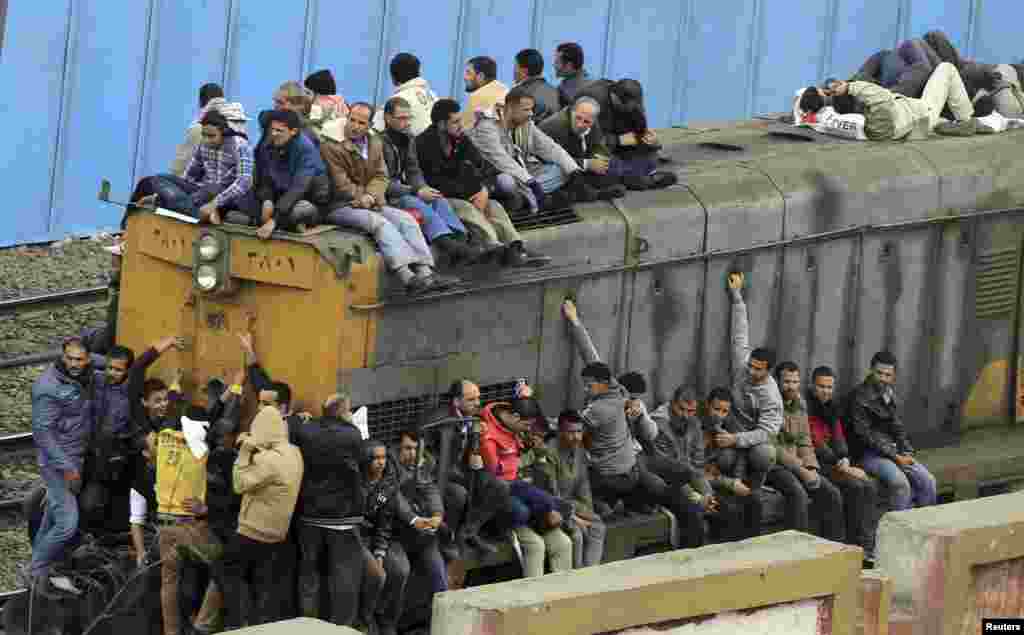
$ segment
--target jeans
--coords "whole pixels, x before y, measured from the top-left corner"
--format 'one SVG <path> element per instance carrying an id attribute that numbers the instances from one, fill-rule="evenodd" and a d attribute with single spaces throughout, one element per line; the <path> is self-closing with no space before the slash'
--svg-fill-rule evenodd
<path id="1" fill-rule="evenodd" d="M 393 540 L 384 559 L 385 578 L 376 607 L 377 622 L 379 626 L 392 629 L 396 627 L 403 611 L 406 586 L 410 571 L 410 562 L 404 549 L 399 540 Z"/>
<path id="2" fill-rule="evenodd" d="M 34 577 L 47 575 L 52 564 L 63 557 L 65 549 L 75 538 L 78 532 L 79 512 L 77 499 L 65 481 L 61 471 L 52 466 L 40 468 L 41 476 L 47 488 L 46 505 L 41 523 L 34 539 L 29 573 Z"/>
<path id="3" fill-rule="evenodd" d="M 812 515 L 815 522 L 814 532 L 827 539 L 839 542 L 845 541 L 845 519 L 842 506 L 842 498 L 837 488 L 824 476 L 818 475 L 818 485 L 812 488 L 807 486 L 795 473 L 785 466 L 778 465 L 768 473 L 767 482 L 782 494 L 786 503 L 786 526 L 797 531 L 812 532 L 811 521 Z"/>
<path id="4" fill-rule="evenodd" d="M 169 174 L 160 174 L 155 176 L 142 179 L 133 194 L 133 201 L 150 194 L 157 194 L 159 198 L 158 205 L 163 208 L 199 218 L 199 208 L 208 203 L 224 190 L 225 186 L 218 184 L 208 184 L 200 186 L 183 178 Z"/>
<path id="5" fill-rule="evenodd" d="M 603 558 L 605 539 L 607 528 L 603 521 L 597 515 L 586 530 L 577 524 L 573 529 L 573 568 L 581 568 L 600 564 Z"/>
<path id="6" fill-rule="evenodd" d="M 205 521 L 195 520 L 161 527 L 159 533 L 159 550 L 161 561 L 161 604 L 164 627 L 164 635 L 178 635 L 182 633 L 181 624 L 181 613 L 179 601 L 179 582 L 181 559 L 178 550 L 178 545 L 208 545 L 219 542 Z"/>
<path id="7" fill-rule="evenodd" d="M 321 590 L 320 557 L 327 558 L 326 574 L 330 609 L 323 618 L 337 625 L 351 625 L 356 618 L 359 606 L 361 574 L 365 562 L 364 551 L 357 529 L 337 530 L 300 523 L 298 525 L 298 539 L 300 547 L 299 596 L 301 616 L 317 618 L 321 616 Z"/>
<path id="8" fill-rule="evenodd" d="M 486 246 L 490 247 L 520 241 L 521 236 L 514 226 L 505 208 L 499 202 L 489 199 L 485 214 L 467 201 L 452 198 L 449 202 L 456 213 L 461 220 L 474 226 L 479 229 L 486 239 Z"/>
<path id="9" fill-rule="evenodd" d="M 572 541 L 561 528 L 556 527 L 541 534 L 529 526 L 522 526 L 513 530 L 518 538 L 523 552 L 523 577 L 539 577 L 545 574 L 545 558 L 547 558 L 552 572 L 566 571 L 572 569 L 573 561 L 573 548 Z"/>
<path id="10" fill-rule="evenodd" d="M 847 528 L 847 543 L 863 547 L 866 558 L 873 559 L 875 555 L 877 525 L 880 517 L 877 512 L 877 483 L 873 480 L 861 480 L 854 477 L 833 472 L 831 481 L 840 489 L 843 499 Z"/>
<path id="11" fill-rule="evenodd" d="M 434 267 L 434 260 L 431 251 L 418 224 L 411 215 L 401 210 L 386 206 L 376 210 L 372 210 L 341 206 L 333 209 L 325 215 L 325 223 L 357 229 L 369 233 L 375 240 L 389 269 L 394 270 L 413 264 L 418 264 Z"/>
<path id="12" fill-rule="evenodd" d="M 412 574 L 425 577 L 428 583 L 429 597 L 433 598 L 433 594 L 448 590 L 447 569 L 439 549 L 438 540 L 436 535 L 423 534 L 413 528 L 403 528 L 401 541 L 410 564 Z"/>
<path id="13" fill-rule="evenodd" d="M 507 512 L 510 506 L 509 487 L 485 469 L 468 471 L 462 476 L 467 480 L 465 484 L 449 481 L 443 490 L 446 523 L 454 534 L 476 535 L 482 526 L 501 512 Z M 472 481 L 472 496 L 466 486 Z"/>
<path id="14" fill-rule="evenodd" d="M 899 466 L 896 462 L 870 451 L 866 451 L 862 463 L 865 471 L 879 480 L 888 493 L 891 511 L 900 511 L 920 507 L 934 505 L 937 499 L 936 482 L 934 477 L 923 464 L 917 462 L 908 466 Z"/>
<path id="15" fill-rule="evenodd" d="M 446 199 L 440 198 L 428 203 L 414 194 L 400 196 L 395 207 L 402 209 L 412 208 L 418 210 L 423 217 L 424 221 L 421 228 L 428 242 L 432 242 L 437 238 L 455 232 L 465 234 L 466 229 L 462 222 L 454 212 Z"/>
<path id="16" fill-rule="evenodd" d="M 538 183 L 545 194 L 549 194 L 556 191 L 565 185 L 567 181 L 566 176 L 558 165 L 545 163 L 530 166 L 529 172 Z M 502 173 L 495 178 L 495 192 L 499 197 L 513 195 L 518 193 L 526 197 L 532 211 L 539 209 L 539 203 L 531 190 L 518 182 L 515 178 L 508 174 Z"/>
<path id="17" fill-rule="evenodd" d="M 225 549 L 224 557 L 218 566 L 224 601 L 224 629 L 229 630 L 247 625 L 256 625 L 264 623 L 270 619 L 265 612 L 272 594 L 291 593 L 292 589 L 281 589 L 273 574 L 276 552 L 281 549 L 284 543 L 264 543 L 236 533 Z M 249 609 L 249 615 L 245 615 L 245 606 Z M 247 593 L 250 601 L 246 602 Z"/>
<path id="18" fill-rule="evenodd" d="M 644 468 L 660 477 L 669 485 L 675 487 L 681 487 L 689 483 L 694 475 L 694 471 L 691 466 L 682 462 L 669 459 L 659 455 L 641 454 L 637 459 L 643 462 Z"/>
<path id="19" fill-rule="evenodd" d="M 719 502 L 719 512 L 709 516 L 710 529 L 715 540 L 719 542 L 742 540 L 759 535 L 762 512 L 761 499 L 758 492 L 753 492 L 746 496 L 740 496 L 726 491 L 716 491 L 715 495 Z"/>
<path id="20" fill-rule="evenodd" d="M 651 156 L 638 155 L 627 158 L 615 156 L 611 157 L 607 174 L 608 176 L 619 177 L 639 177 L 646 176 L 655 171 L 657 165 L 655 159 Z"/>
<path id="21" fill-rule="evenodd" d="M 663 480 L 637 464 L 631 472 L 613 475 L 601 474 L 591 469 L 590 476 L 594 496 L 604 500 L 612 506 L 619 497 L 630 503 L 637 503 L 643 505 L 661 505 L 667 507 L 677 519 L 680 535 L 680 547 L 691 548 L 702 546 L 706 538 L 704 523 L 704 509 L 699 505 L 688 501 L 680 488 L 669 487 Z"/>

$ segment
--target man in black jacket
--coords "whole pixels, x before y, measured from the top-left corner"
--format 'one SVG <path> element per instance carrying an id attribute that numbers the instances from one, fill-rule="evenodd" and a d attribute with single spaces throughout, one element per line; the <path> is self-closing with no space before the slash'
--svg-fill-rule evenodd
<path id="1" fill-rule="evenodd" d="M 404 608 L 404 594 L 410 568 L 408 559 L 400 541 L 396 539 L 394 533 L 396 516 L 399 507 L 401 471 L 393 457 L 389 455 L 386 445 L 381 441 L 370 439 L 363 444 L 362 467 L 363 483 L 362 487 L 364 519 L 362 535 L 372 554 L 362 586 L 364 597 L 363 615 L 367 625 L 377 624 L 380 635 L 396 635 L 398 621 Z"/>
<path id="2" fill-rule="evenodd" d="M 655 132 L 648 127 L 641 83 L 632 79 L 624 79 L 617 81 L 602 79 L 587 83 L 576 94 L 577 99 L 585 96 L 594 99 L 599 105 L 598 121 L 605 135 L 605 142 L 611 154 L 608 173 L 621 178 L 628 189 L 637 190 L 662 188 L 677 183 L 677 178 L 673 172 L 657 172 L 657 152 L 660 147 Z"/>
<path id="3" fill-rule="evenodd" d="M 365 561 L 357 529 L 362 521 L 362 502 L 358 494 L 361 481 L 359 466 L 363 443 L 361 433 L 351 420 L 350 401 L 346 395 L 336 394 L 327 398 L 322 408 L 323 416 L 296 429 L 293 440 L 303 454 L 304 465 L 303 480 L 297 507 L 297 531 L 300 550 L 299 581 L 299 599 L 302 616 L 320 617 L 321 558 L 325 558 L 331 610 L 328 619 L 334 624 L 351 625 L 357 616 L 359 601 L 359 584 Z"/>
<path id="4" fill-rule="evenodd" d="M 523 87 L 534 100 L 534 118 L 535 122 L 541 122 L 559 110 L 559 93 L 557 89 L 547 82 L 543 75 L 544 67 L 544 60 L 542 54 L 535 49 L 523 49 L 516 54 L 514 70 L 515 86 Z"/>
<path id="5" fill-rule="evenodd" d="M 581 200 L 610 199 L 625 196 L 625 187 L 619 183 L 621 179 L 608 175 L 611 155 L 605 143 L 605 136 L 598 122 L 601 106 L 593 98 L 584 96 L 578 99 L 573 106 L 564 108 L 539 124 L 541 130 L 567 151 L 571 157 L 584 168 L 583 187 L 594 191 L 576 197 Z"/>
<path id="6" fill-rule="evenodd" d="M 440 99 L 434 105 L 431 112 L 432 125 L 416 138 L 417 155 L 426 183 L 446 197 L 462 220 L 478 229 L 484 236 L 485 248 L 492 252 L 502 251 L 504 264 L 511 266 L 541 265 L 549 262 L 550 258 L 532 253 L 525 248 L 523 241 L 504 208 L 490 197 L 490 193 L 484 181 L 482 169 L 483 160 L 477 149 L 464 134 L 459 104 L 451 99 Z"/>
<path id="7" fill-rule="evenodd" d="M 847 420 L 852 428 L 849 439 L 852 456 L 859 459 L 865 471 L 879 480 L 889 493 L 891 509 L 896 511 L 936 504 L 936 480 L 925 466 L 914 459 L 911 445 L 895 399 L 896 357 L 886 351 L 880 351 L 871 358 L 871 373 L 848 397 L 848 411 Z"/>
<path id="8" fill-rule="evenodd" d="M 426 183 L 418 160 L 416 143 L 410 133 L 411 105 L 402 97 L 393 97 L 386 102 L 383 111 L 385 130 L 380 136 L 383 143 L 383 156 L 388 169 L 389 181 L 386 193 L 389 205 L 404 210 L 414 210 L 422 216 L 421 228 L 427 241 L 441 249 L 454 263 L 471 262 L 482 256 L 483 249 L 478 246 L 469 244 L 465 227 L 441 192 Z"/>
<path id="9" fill-rule="evenodd" d="M 425 460 L 420 460 L 420 442 L 418 433 L 412 429 L 401 432 L 397 455 L 401 478 L 399 505 L 396 513 L 399 538 L 409 558 L 412 570 L 427 577 L 430 585 L 429 593 L 431 597 L 435 593 L 447 590 L 447 577 L 444 561 L 439 550 L 440 534 L 450 533 L 444 522 L 444 509 L 442 497 L 431 472 L 432 466 Z"/>

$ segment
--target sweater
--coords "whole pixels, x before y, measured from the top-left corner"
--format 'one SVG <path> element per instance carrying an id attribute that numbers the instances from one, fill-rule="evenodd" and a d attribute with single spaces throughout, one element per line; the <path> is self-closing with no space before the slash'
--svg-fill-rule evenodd
<path id="1" fill-rule="evenodd" d="M 737 448 L 747 448 L 764 443 L 770 443 L 774 441 L 783 423 L 783 411 L 782 398 L 775 379 L 770 376 L 761 384 L 753 384 L 750 380 L 748 365 L 752 348 L 749 343 L 749 326 L 746 306 L 739 290 L 732 290 L 732 361 L 734 408 L 736 417 L 746 430 L 737 434 Z"/>

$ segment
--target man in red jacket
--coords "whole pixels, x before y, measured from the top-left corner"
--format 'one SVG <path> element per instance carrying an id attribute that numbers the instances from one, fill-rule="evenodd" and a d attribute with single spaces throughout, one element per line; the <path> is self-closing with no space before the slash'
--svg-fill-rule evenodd
<path id="1" fill-rule="evenodd" d="M 808 421 L 816 454 L 821 470 L 841 491 L 845 509 L 848 541 L 864 548 L 865 568 L 873 568 L 875 556 L 875 535 L 879 517 L 877 510 L 877 485 L 860 467 L 852 465 L 840 414 L 840 408 L 833 398 L 834 393 L 835 375 L 832 369 L 826 366 L 819 366 L 812 372 L 812 384 L 806 391 Z"/>

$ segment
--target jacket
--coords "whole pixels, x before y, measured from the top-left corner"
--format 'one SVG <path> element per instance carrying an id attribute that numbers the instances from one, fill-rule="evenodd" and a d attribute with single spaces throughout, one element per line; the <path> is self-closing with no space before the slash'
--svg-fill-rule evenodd
<path id="1" fill-rule="evenodd" d="M 207 518 L 210 527 L 223 543 L 227 543 L 232 535 L 237 532 L 239 515 L 241 510 L 241 497 L 234 492 L 232 480 L 233 467 L 238 455 L 237 451 L 232 448 L 214 447 L 210 452 L 206 463 L 207 477 L 206 504 L 208 509 Z"/>
<path id="2" fill-rule="evenodd" d="M 552 115 L 560 109 L 559 91 L 542 76 L 530 77 L 515 85 L 526 91 L 534 100 L 534 120 L 540 122 Z"/>
<path id="3" fill-rule="evenodd" d="M 650 418 L 655 422 L 658 428 L 657 435 L 651 443 L 647 444 L 651 453 L 688 466 L 693 470 L 693 474 L 685 487 L 702 495 L 711 494 L 711 487 L 704 474 L 705 462 L 705 444 L 703 428 L 700 420 L 696 418 L 678 418 L 671 412 L 671 403 L 667 402 L 658 407 L 650 414 Z"/>
<path id="4" fill-rule="evenodd" d="M 776 445 L 779 451 L 778 455 L 780 463 L 791 469 L 802 467 L 817 470 L 820 466 L 816 457 L 813 444 L 805 406 L 801 398 L 784 405 L 783 418 L 783 424 L 779 432 Z"/>
<path id="5" fill-rule="evenodd" d="M 603 475 L 618 475 L 630 473 L 636 467 L 636 454 L 633 448 L 633 439 L 625 412 L 625 402 L 629 396 L 628 392 L 612 378 L 609 392 L 589 398 L 580 414 L 586 429 L 590 432 L 591 442 L 590 453 L 592 469 Z M 586 364 L 597 362 L 600 358 L 582 322 L 570 325 L 570 329 L 578 351 Z"/>
<path id="6" fill-rule="evenodd" d="M 200 122 L 207 113 L 212 110 L 224 115 L 232 129 L 241 134 L 247 135 L 247 117 L 243 105 L 237 102 L 228 102 L 221 97 L 211 99 L 198 113 L 195 120 L 187 128 L 183 142 L 176 147 L 175 156 L 171 166 L 170 172 L 176 176 L 184 177 L 187 164 L 193 156 L 196 147 L 200 145 L 202 139 L 201 135 L 202 127 Z"/>
<path id="7" fill-rule="evenodd" d="M 390 203 L 395 203 L 403 195 L 414 195 L 426 184 L 418 159 L 415 139 L 409 135 L 391 130 L 387 130 L 378 136 L 381 140 L 384 159 L 389 176 L 389 181 L 386 196 Z"/>
<path id="8" fill-rule="evenodd" d="M 743 431 L 743 426 L 736 418 L 734 414 L 730 414 L 718 427 L 711 417 L 705 418 L 702 423 L 704 439 L 705 475 L 713 489 L 723 488 L 733 492 L 736 482 L 745 479 L 748 473 L 747 451 L 735 451 L 719 448 L 713 444 L 713 435 L 720 430 L 731 433 L 737 433 Z M 719 460 L 725 451 L 734 453 L 732 464 L 729 468 L 723 470 L 722 465 Z"/>
<path id="9" fill-rule="evenodd" d="M 812 390 L 807 390 L 805 399 L 808 409 L 808 422 L 814 447 L 818 461 L 823 469 L 830 470 L 842 459 L 849 459 L 849 449 L 843 424 L 839 414 L 839 408 L 834 399 L 827 404 L 822 404 L 817 399 Z"/>
<path id="10" fill-rule="evenodd" d="M 62 472 L 81 471 L 93 428 L 93 397 L 92 370 L 87 367 L 82 374 L 83 381 L 76 380 L 69 375 L 61 362 L 57 361 L 45 370 L 34 383 L 31 390 L 32 410 L 32 434 L 38 453 L 38 463 L 41 468 L 52 468 Z"/>
<path id="11" fill-rule="evenodd" d="M 523 444 L 517 435 L 503 425 L 494 414 L 494 406 L 501 405 L 507 406 L 507 402 L 496 402 L 487 405 L 483 410 L 482 419 L 488 425 L 486 435 L 481 440 L 481 455 L 486 469 L 496 476 L 499 480 L 513 481 L 518 479 L 521 454 L 524 448 Z"/>
<path id="12" fill-rule="evenodd" d="M 731 314 L 732 330 L 732 362 L 734 409 L 737 419 L 746 430 L 738 434 L 737 447 L 747 448 L 760 444 L 774 442 L 783 423 L 783 407 L 781 394 L 774 378 L 769 375 L 765 382 L 756 385 L 750 382 L 748 364 L 752 348 L 749 343 L 749 326 L 746 306 L 739 290 L 733 290 Z"/>
<path id="13" fill-rule="evenodd" d="M 498 80 L 493 80 L 469 94 L 468 102 L 462 113 L 463 128 L 468 131 L 477 124 L 477 113 L 489 113 L 493 116 L 495 105 L 499 103 L 503 104 L 505 97 L 509 91 L 508 87 Z"/>
<path id="14" fill-rule="evenodd" d="M 566 151 L 530 121 L 510 132 L 498 118 L 487 115 L 481 115 L 477 124 L 468 134 L 482 156 L 490 165 L 495 173 L 509 174 L 523 185 L 534 178 L 528 168 L 541 162 L 557 164 L 566 176 L 580 170 L 580 166 Z"/>
<path id="15" fill-rule="evenodd" d="M 434 468 L 439 470 L 442 459 L 442 446 L 447 443 L 449 450 L 449 473 L 457 478 L 463 475 L 467 468 L 465 459 L 476 443 L 483 440 L 475 438 L 471 431 L 472 422 L 468 421 L 454 422 L 433 428 L 424 435 L 426 448 L 434 458 Z M 445 407 L 439 408 L 427 416 L 425 420 L 428 424 L 435 423 L 450 417 L 460 417 L 464 416 L 455 408 L 453 403 Z M 476 446 L 477 452 L 480 446 Z"/>
<path id="16" fill-rule="evenodd" d="M 408 467 L 396 462 L 400 483 L 399 490 L 401 497 L 396 512 L 396 520 L 400 525 L 409 526 L 416 517 L 427 518 L 444 514 L 444 508 L 442 496 L 432 475 L 432 467 L 425 459 L 422 465 L 414 467 Z"/>
<path id="17" fill-rule="evenodd" d="M 417 77 L 398 86 L 394 90 L 391 97 L 400 97 L 409 103 L 411 119 L 410 132 L 413 137 L 417 136 L 431 125 L 431 112 L 434 104 L 439 98 L 431 88 L 427 80 L 421 77 Z M 372 127 L 379 132 L 384 132 L 386 128 L 382 108 L 377 108 Z"/>
<path id="18" fill-rule="evenodd" d="M 437 125 L 432 125 L 415 139 L 418 161 L 426 183 L 449 198 L 467 200 L 484 189 L 483 174 L 481 168 L 483 160 L 474 144 L 464 135 L 454 142 L 448 133 L 438 129 Z"/>
<path id="19" fill-rule="evenodd" d="M 363 440 L 360 432 L 356 426 L 339 418 L 325 416 L 309 422 L 294 430 L 294 443 L 302 453 L 304 465 L 302 484 L 297 507 L 299 513 L 304 519 L 330 520 L 345 523 L 357 523 L 362 521 L 360 500 L 356 494 L 361 480 L 359 463 L 361 458 Z"/>
<path id="20" fill-rule="evenodd" d="M 601 79 L 588 82 L 577 91 L 576 98 L 587 96 L 597 101 L 600 106 L 600 112 L 598 116 L 598 123 L 605 134 L 605 142 L 610 152 L 617 153 L 620 149 L 620 135 L 634 131 L 636 121 L 622 113 L 616 112 L 611 103 L 611 87 L 616 83 L 611 80 Z M 644 112 L 642 103 L 636 106 L 640 113 Z"/>
<path id="21" fill-rule="evenodd" d="M 870 377 L 853 390 L 847 399 L 847 419 L 851 427 L 848 438 L 851 454 L 859 463 L 866 451 L 872 451 L 885 458 L 892 460 L 898 455 L 910 455 L 914 453 L 901 418 L 898 413 L 898 405 L 894 395 L 886 404 L 881 384 Z"/>
<path id="22" fill-rule="evenodd" d="M 895 93 L 887 89 L 869 82 L 853 81 L 848 84 L 848 93 L 864 105 L 865 111 L 865 135 L 871 140 L 887 141 L 891 140 L 927 138 L 930 130 L 928 108 L 923 101 Z"/>
<path id="23" fill-rule="evenodd" d="M 235 492 L 242 495 L 241 509 L 238 524 L 238 533 L 251 539 L 266 543 L 278 543 L 285 539 L 298 498 L 303 476 L 303 457 L 298 448 L 288 442 L 285 422 L 275 408 L 263 407 L 252 421 L 250 433 L 240 435 L 240 449 L 233 471 L 233 483 Z"/>
<path id="24" fill-rule="evenodd" d="M 561 107 L 571 106 L 575 101 L 577 94 L 581 87 L 590 81 L 589 73 L 584 69 L 580 69 L 577 73 L 563 78 L 558 87 L 559 103 Z"/>
<path id="25" fill-rule="evenodd" d="M 255 186 L 254 190 L 259 202 L 272 201 L 275 205 L 275 220 L 281 220 L 280 215 L 289 214 L 297 202 L 310 195 L 314 204 L 322 204 L 326 196 L 326 183 L 326 168 L 315 145 L 305 134 L 298 134 L 286 145 L 280 149 L 273 146 L 268 140 L 259 144 L 256 151 L 254 177 Z"/>
<path id="26" fill-rule="evenodd" d="M 361 491 L 364 520 L 364 533 L 369 541 L 368 547 L 374 556 L 380 558 L 387 554 L 393 535 L 394 523 L 398 504 L 400 472 L 396 461 L 389 452 L 384 474 L 378 481 L 372 483 L 364 477 Z M 367 461 L 361 462 L 362 474 L 366 474 Z"/>
<path id="27" fill-rule="evenodd" d="M 372 196 L 377 206 L 387 205 L 386 193 L 389 185 L 388 172 L 383 153 L 383 145 L 380 136 L 370 131 L 367 135 L 368 151 L 368 158 L 364 160 L 358 147 L 349 139 L 337 140 L 326 137 L 321 146 L 321 154 L 327 166 L 333 185 L 333 199 L 338 201 L 357 199 L 368 193 Z"/>
<path id="28" fill-rule="evenodd" d="M 551 439 L 547 445 L 548 451 L 545 458 L 552 466 L 553 477 L 551 480 L 549 490 L 554 496 L 562 500 L 572 501 L 576 510 L 584 511 L 589 517 L 594 515 L 593 497 L 590 483 L 585 450 L 583 448 L 567 449 L 561 448 L 557 439 Z"/>
<path id="29" fill-rule="evenodd" d="M 196 147 L 193 155 L 185 171 L 185 180 L 200 188 L 213 185 L 223 189 L 211 201 L 218 209 L 224 209 L 233 203 L 237 203 L 252 189 L 253 179 L 253 159 L 252 152 L 245 137 L 236 135 L 225 137 L 221 145 L 215 148 L 202 144 Z"/>
<path id="30" fill-rule="evenodd" d="M 596 155 L 607 157 L 611 156 L 605 141 L 605 136 L 596 120 L 586 135 L 579 135 L 573 129 L 573 107 L 566 107 L 553 115 L 540 124 L 540 129 L 567 152 L 577 163 L 585 169 L 589 167 L 588 161 Z"/>

